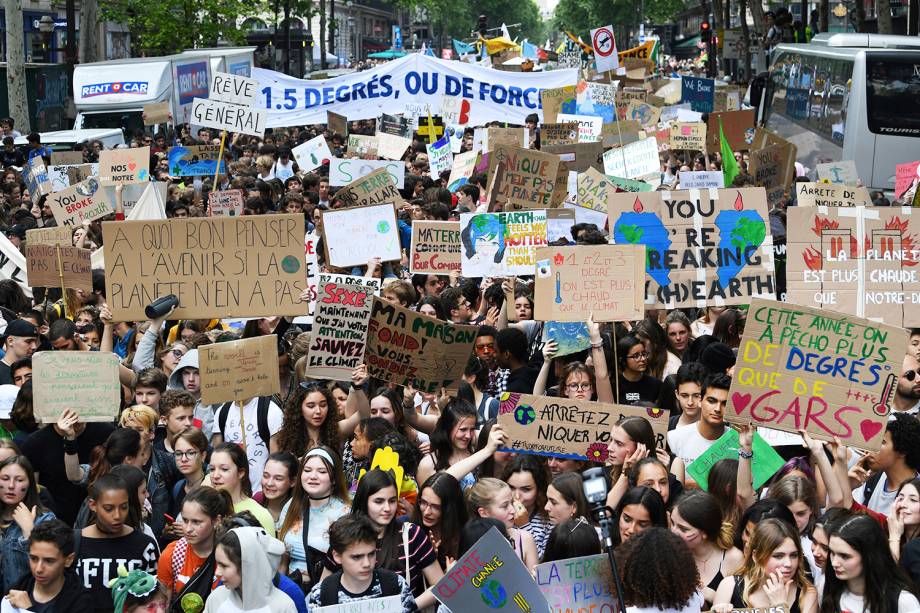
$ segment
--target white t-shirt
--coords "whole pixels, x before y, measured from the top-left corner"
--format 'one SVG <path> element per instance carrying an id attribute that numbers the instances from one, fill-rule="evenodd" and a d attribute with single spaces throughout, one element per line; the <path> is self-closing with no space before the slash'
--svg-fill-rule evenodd
<path id="1" fill-rule="evenodd" d="M 848 591 L 844 591 L 840 598 L 840 609 L 842 612 L 863 613 L 872 613 L 866 606 L 863 596 L 853 594 Z M 913 595 L 906 591 L 901 591 L 898 601 L 897 613 L 916 613 L 920 612 L 920 601 Z"/>
<path id="2" fill-rule="evenodd" d="M 655 607 L 644 607 L 626 606 L 627 613 L 701 613 L 704 603 L 703 595 L 697 591 L 682 608 L 676 608 L 662 609 Z"/>
<path id="3" fill-rule="evenodd" d="M 261 490 L 261 478 L 263 469 L 269 454 L 268 441 L 263 441 L 259 435 L 257 414 L 259 397 L 251 399 L 245 406 L 243 413 L 246 433 L 245 440 L 245 446 L 249 462 L 249 474 L 253 495 Z M 240 444 L 244 443 L 240 427 L 240 411 L 237 403 L 233 403 L 229 408 L 223 435 L 225 442 Z M 268 411 L 268 424 L 269 432 L 274 435 L 281 430 L 283 419 L 283 410 L 275 403 L 270 401 Z"/>
<path id="4" fill-rule="evenodd" d="M 871 495 L 866 505 L 871 510 L 886 515 L 890 515 L 897 495 L 897 488 L 888 490 L 888 482 L 887 475 L 882 474 Z M 865 483 L 852 492 L 853 499 L 858 503 L 863 504 L 865 488 Z"/>
<path id="5" fill-rule="evenodd" d="M 709 440 L 699 434 L 697 422 L 679 427 L 672 431 L 668 432 L 668 443 L 672 452 L 683 460 L 685 467 L 691 463 L 704 452 L 719 439 Z"/>

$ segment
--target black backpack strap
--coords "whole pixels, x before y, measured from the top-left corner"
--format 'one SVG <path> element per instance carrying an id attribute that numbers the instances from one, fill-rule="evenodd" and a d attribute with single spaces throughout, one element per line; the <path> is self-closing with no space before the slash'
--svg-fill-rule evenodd
<path id="1" fill-rule="evenodd" d="M 342 571 L 339 571 L 322 581 L 320 588 L 320 606 L 330 606 L 338 604 L 338 593 L 341 583 Z"/>
<path id="2" fill-rule="evenodd" d="M 380 580 L 383 597 L 398 595 L 400 595 L 402 590 L 399 581 L 398 576 L 395 572 L 378 567 L 377 572 Z"/>
<path id="3" fill-rule="evenodd" d="M 264 442 L 266 448 L 270 448 L 270 442 L 271 434 L 268 422 L 268 416 L 270 405 L 272 401 L 272 396 L 264 396 L 258 398 L 257 415 L 257 423 L 259 436 Z"/>
<path id="4" fill-rule="evenodd" d="M 865 484 L 862 505 L 868 506 L 869 502 L 874 491 L 880 482 L 883 472 L 879 471 L 869 477 Z"/>
<path id="5" fill-rule="evenodd" d="M 217 411 L 218 431 L 221 436 L 225 438 L 225 434 L 224 433 L 229 413 L 229 410 L 233 403 L 229 402 L 222 405 Z"/>
<path id="6" fill-rule="evenodd" d="M 74 528 L 74 549 L 73 547 L 74 559 L 75 561 L 79 561 L 80 557 L 80 549 L 82 538 L 82 528 Z"/>

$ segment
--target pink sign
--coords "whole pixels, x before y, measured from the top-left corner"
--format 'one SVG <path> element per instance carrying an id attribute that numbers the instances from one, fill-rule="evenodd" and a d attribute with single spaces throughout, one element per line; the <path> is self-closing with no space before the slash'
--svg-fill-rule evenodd
<path id="1" fill-rule="evenodd" d="M 904 194 L 910 188 L 920 175 L 920 160 L 908 163 L 896 165 L 895 192 L 895 198 L 900 199 Z"/>

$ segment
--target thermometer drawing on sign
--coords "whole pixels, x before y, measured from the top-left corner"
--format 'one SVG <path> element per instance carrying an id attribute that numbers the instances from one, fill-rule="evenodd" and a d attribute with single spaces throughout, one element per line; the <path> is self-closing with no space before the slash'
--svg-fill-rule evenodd
<path id="1" fill-rule="evenodd" d="M 561 289 L 561 276 L 560 272 L 556 272 L 556 295 L 555 300 L 556 304 L 562 304 Z"/>
<path id="2" fill-rule="evenodd" d="M 886 379 L 884 387 L 880 395 L 878 403 L 872 407 L 873 412 L 879 416 L 883 416 L 889 414 L 889 409 L 893 394 L 896 388 L 897 377 L 894 373 L 890 373 Z"/>

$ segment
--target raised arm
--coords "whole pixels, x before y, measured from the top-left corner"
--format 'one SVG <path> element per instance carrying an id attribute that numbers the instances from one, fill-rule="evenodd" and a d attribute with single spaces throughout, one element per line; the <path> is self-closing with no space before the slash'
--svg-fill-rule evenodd
<path id="1" fill-rule="evenodd" d="M 85 472 L 80 465 L 76 443 L 77 436 L 75 430 L 75 426 L 79 420 L 79 413 L 66 408 L 61 415 L 57 423 L 58 429 L 63 433 L 64 439 L 64 464 L 66 477 L 71 482 L 77 484 L 82 483 L 86 476 Z"/>
<path id="2" fill-rule="evenodd" d="M 738 463 L 738 469 L 736 479 L 737 494 L 736 501 L 742 512 L 755 503 L 755 496 L 751 463 L 753 455 L 752 447 L 755 430 L 753 424 L 737 426 L 739 436 Z"/>
<path id="3" fill-rule="evenodd" d="M 839 507 L 843 504 L 844 496 L 841 486 L 836 477 L 832 466 L 825 453 L 823 443 L 815 440 L 804 430 L 799 432 L 803 439 L 803 445 L 809 449 L 810 455 L 813 463 L 817 465 L 819 473 L 822 477 L 826 487 L 827 493 L 827 501 L 822 500 L 822 506 L 825 506 L 825 501 L 828 508 Z"/>
<path id="4" fill-rule="evenodd" d="M 538 396 L 545 395 L 546 388 L 550 371 L 552 367 L 553 359 L 559 349 L 556 340 L 550 340 L 544 343 L 542 351 L 544 359 L 533 389 L 533 394 Z M 562 393 L 564 390 L 560 390 Z"/>
<path id="5" fill-rule="evenodd" d="M 504 441 L 507 435 L 503 431 L 499 425 L 495 424 L 490 431 L 488 441 L 484 447 L 466 458 L 455 463 L 448 467 L 447 472 L 453 476 L 459 481 L 467 474 L 473 471 L 477 468 L 497 451 Z"/>
<path id="6" fill-rule="evenodd" d="M 591 347 L 591 352 L 595 375 L 595 382 L 597 398 L 599 402 L 615 403 L 614 393 L 611 384 L 609 372 L 605 353 L 603 349 L 603 339 L 600 332 L 600 325 L 593 321 L 593 312 L 587 322 Z"/>
<path id="7" fill-rule="evenodd" d="M 353 371 L 351 385 L 346 403 L 346 413 L 350 413 L 339 422 L 339 431 L 341 435 L 346 437 L 351 435 L 355 430 L 360 420 L 365 418 L 370 417 L 370 404 L 363 387 L 369 378 L 366 365 L 362 363 Z"/>
<path id="8" fill-rule="evenodd" d="M 403 412 L 408 424 L 419 431 L 430 435 L 435 429 L 438 419 L 437 417 L 429 415 L 421 415 L 415 410 L 414 400 L 416 392 L 411 386 L 404 387 L 403 402 Z"/>

